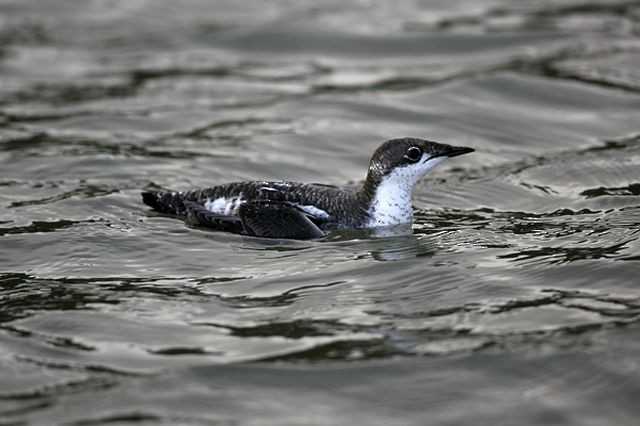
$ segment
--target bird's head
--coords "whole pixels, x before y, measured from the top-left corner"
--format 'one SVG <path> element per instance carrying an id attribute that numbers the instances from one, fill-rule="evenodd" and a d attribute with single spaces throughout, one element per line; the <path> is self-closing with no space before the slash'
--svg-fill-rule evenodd
<path id="1" fill-rule="evenodd" d="M 472 148 L 448 145 L 417 138 L 399 138 L 389 140 L 380 145 L 373 154 L 368 171 L 367 181 L 371 181 L 375 185 L 385 179 L 399 180 L 403 185 L 408 185 L 412 188 L 422 177 L 440 163 L 449 158 L 476 151 Z"/>

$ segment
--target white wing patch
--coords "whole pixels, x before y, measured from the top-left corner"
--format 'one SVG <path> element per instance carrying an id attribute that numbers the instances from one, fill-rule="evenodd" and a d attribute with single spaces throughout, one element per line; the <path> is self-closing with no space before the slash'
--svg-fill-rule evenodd
<path id="1" fill-rule="evenodd" d="M 237 214 L 238 207 L 245 202 L 241 195 L 234 197 L 221 197 L 213 199 L 209 199 L 203 204 L 204 208 L 214 213 L 222 214 L 227 215 L 232 215 Z"/>
<path id="2" fill-rule="evenodd" d="M 234 197 L 221 197 L 213 199 L 208 199 L 203 205 L 204 208 L 214 213 L 229 215 L 233 215 L 237 214 L 239 206 L 246 202 L 246 200 L 242 198 L 242 193 L 238 196 Z M 303 205 L 295 204 L 295 207 L 304 212 L 312 216 L 320 218 L 329 218 L 329 214 L 327 212 L 312 205 Z"/>
<path id="3" fill-rule="evenodd" d="M 312 205 L 296 205 L 297 208 L 310 215 L 321 218 L 327 218 L 330 216 L 327 212 Z"/>

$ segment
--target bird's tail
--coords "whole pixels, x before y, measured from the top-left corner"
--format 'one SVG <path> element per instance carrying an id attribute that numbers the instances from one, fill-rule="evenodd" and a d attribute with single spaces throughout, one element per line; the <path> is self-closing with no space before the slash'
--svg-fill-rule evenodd
<path id="1" fill-rule="evenodd" d="M 185 214 L 186 210 L 183 194 L 179 192 L 141 192 L 142 198 L 144 203 L 159 212 L 169 214 Z"/>

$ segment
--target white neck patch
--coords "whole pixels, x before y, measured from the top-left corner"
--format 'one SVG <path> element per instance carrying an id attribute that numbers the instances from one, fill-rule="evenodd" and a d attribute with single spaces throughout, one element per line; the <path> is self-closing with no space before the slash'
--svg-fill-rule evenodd
<path id="1" fill-rule="evenodd" d="M 426 160 L 427 155 L 423 154 L 422 158 L 416 163 L 397 168 L 382 179 L 374 195 L 369 213 L 371 218 L 367 224 L 367 228 L 383 227 L 409 223 L 413 223 L 412 192 L 414 187 L 424 175 L 448 157 L 438 157 Z"/>

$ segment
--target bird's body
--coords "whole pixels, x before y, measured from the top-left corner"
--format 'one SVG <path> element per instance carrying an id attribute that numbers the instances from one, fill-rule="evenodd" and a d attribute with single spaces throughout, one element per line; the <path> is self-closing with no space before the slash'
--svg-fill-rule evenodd
<path id="1" fill-rule="evenodd" d="M 142 196 L 145 203 L 160 212 L 190 217 L 199 224 L 220 230 L 264 237 L 308 239 L 321 237 L 327 229 L 360 229 L 384 227 L 413 222 L 411 198 L 413 187 L 426 173 L 446 158 L 474 151 L 470 148 L 458 147 L 412 138 L 388 140 L 378 148 L 372 157 L 367 177 L 362 187 L 356 191 L 327 185 L 290 182 L 271 182 L 259 181 L 228 183 L 209 188 L 182 192 L 144 192 Z"/>
<path id="2" fill-rule="evenodd" d="M 252 181 L 230 183 L 204 189 L 184 192 L 144 193 L 144 202 L 165 213 L 181 215 L 188 215 L 190 209 L 195 204 L 214 214 L 231 217 L 239 217 L 241 207 L 249 203 L 268 205 L 280 204 L 295 209 L 308 216 L 323 230 L 339 228 L 355 228 L 367 218 L 367 212 L 363 209 L 357 193 L 349 190 L 333 186 L 317 184 L 307 184 L 295 182 L 281 182 Z"/>

